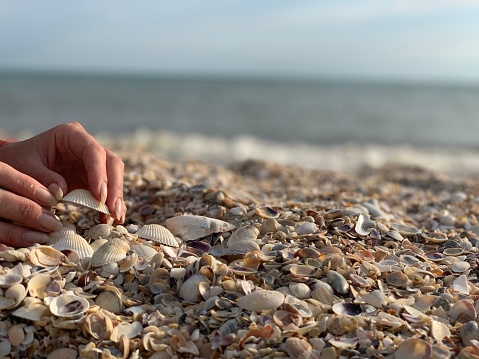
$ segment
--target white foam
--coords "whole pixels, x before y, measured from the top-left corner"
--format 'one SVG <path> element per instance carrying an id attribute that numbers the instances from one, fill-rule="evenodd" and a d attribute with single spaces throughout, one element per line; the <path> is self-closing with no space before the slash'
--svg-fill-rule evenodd
<path id="1" fill-rule="evenodd" d="M 469 148 L 448 148 L 432 147 L 420 148 L 409 145 L 397 145 L 391 146 L 368 143 L 352 143 L 332 145 L 316 145 L 301 143 L 279 143 L 242 135 L 229 139 L 193 134 L 182 134 L 140 129 L 133 133 L 115 136 L 115 142 L 120 141 L 125 144 L 131 141 L 141 145 L 166 159 L 173 161 L 181 161 L 189 159 L 199 160 L 210 163 L 223 164 L 250 159 L 258 159 L 283 164 L 291 164 L 309 168 L 330 170 L 344 172 L 355 171 L 365 166 L 376 168 L 392 163 L 406 165 L 416 165 L 440 173 L 459 176 L 475 174 L 479 174 L 479 151 Z M 98 134 L 97 138 L 106 145 L 111 144 L 112 138 L 104 134 Z"/>

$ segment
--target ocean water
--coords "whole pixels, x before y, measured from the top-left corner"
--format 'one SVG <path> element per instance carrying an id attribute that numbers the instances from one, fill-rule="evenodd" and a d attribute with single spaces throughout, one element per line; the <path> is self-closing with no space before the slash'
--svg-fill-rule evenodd
<path id="1" fill-rule="evenodd" d="M 159 155 L 176 160 L 195 158 L 213 162 L 224 163 L 247 158 L 256 158 L 285 163 L 294 163 L 309 167 L 342 170 L 355 169 L 364 165 L 378 166 L 388 162 L 410 163 L 448 172 L 479 172 L 479 135 L 479 86 L 408 83 L 375 83 L 359 82 L 234 79 L 138 76 L 119 76 L 17 73 L 13 74 L 0 74 L 0 129 L 23 138 L 67 121 L 78 121 L 91 133 L 108 142 L 108 136 L 125 141 L 133 138 L 158 151 Z"/>

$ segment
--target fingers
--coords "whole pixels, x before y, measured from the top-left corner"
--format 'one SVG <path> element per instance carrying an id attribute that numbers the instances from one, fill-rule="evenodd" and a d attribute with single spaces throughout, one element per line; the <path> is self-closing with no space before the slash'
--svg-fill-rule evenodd
<path id="1" fill-rule="evenodd" d="M 0 189 L 0 203 L 3 203 L 0 207 L 0 218 L 9 220 L 20 224 L 26 227 L 32 228 L 42 232 L 47 232 L 61 229 L 62 225 L 60 221 L 55 218 L 50 212 L 43 208 L 37 203 L 29 199 L 8 191 Z"/>
<path id="2" fill-rule="evenodd" d="M 106 149 L 106 160 L 108 179 L 108 196 L 106 204 L 110 209 L 112 216 L 116 219 L 118 223 L 123 223 L 125 218 L 126 208 L 123 198 L 123 179 L 124 165 L 121 159 L 110 151 Z"/>
<path id="3" fill-rule="evenodd" d="M 13 223 L 0 222 L 0 240 L 1 244 L 13 247 L 26 247 L 31 246 L 36 243 L 46 243 L 51 239 L 47 234 L 39 232 L 20 226 L 12 224 Z"/>

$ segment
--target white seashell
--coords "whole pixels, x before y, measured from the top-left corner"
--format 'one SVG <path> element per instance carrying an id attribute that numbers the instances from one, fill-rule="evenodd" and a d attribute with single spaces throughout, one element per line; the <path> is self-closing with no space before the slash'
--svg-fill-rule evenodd
<path id="1" fill-rule="evenodd" d="M 237 230 L 233 232 L 229 238 L 227 243 L 227 247 L 230 247 L 240 245 L 246 241 L 251 241 L 256 240 L 259 234 L 259 231 L 255 226 L 249 225 L 237 229 Z"/>
<path id="2" fill-rule="evenodd" d="M 50 286 L 55 279 L 49 274 L 44 273 L 40 273 L 32 277 L 29 281 L 27 285 L 27 289 L 30 296 L 31 297 L 43 299 L 46 297 Z"/>
<path id="3" fill-rule="evenodd" d="M 299 226 L 295 228 L 295 232 L 299 235 L 306 235 L 316 233 L 319 231 L 318 227 L 315 223 L 311 222 L 307 222 L 299 225 Z"/>
<path id="4" fill-rule="evenodd" d="M 108 242 L 108 239 L 102 238 L 100 238 L 90 243 L 91 246 L 94 252 L 96 252 L 101 246 L 107 242 Z"/>
<path id="5" fill-rule="evenodd" d="M 89 302 L 84 298 L 71 294 L 62 294 L 52 299 L 50 303 L 50 310 L 55 316 L 62 317 L 73 317 L 78 316 L 83 314 L 87 311 L 90 306 Z"/>
<path id="6" fill-rule="evenodd" d="M 158 251 L 151 247 L 145 244 L 143 245 L 133 245 L 131 246 L 131 250 L 135 251 L 138 255 L 138 257 L 145 261 L 149 262 L 158 252 Z"/>
<path id="7" fill-rule="evenodd" d="M 102 266 L 106 264 L 118 262 L 126 257 L 127 253 L 130 249 L 130 245 L 125 241 L 121 239 L 117 238 L 113 238 L 105 243 L 95 252 L 93 254 L 90 262 L 91 266 L 96 267 Z"/>
<path id="8" fill-rule="evenodd" d="M 102 204 L 99 200 L 97 200 L 94 196 L 89 190 L 83 189 L 75 189 L 70 192 L 62 198 L 62 201 L 77 204 L 88 207 L 90 208 L 109 215 L 111 214 L 106 204 Z"/>
<path id="9" fill-rule="evenodd" d="M 66 257 L 63 253 L 49 246 L 39 246 L 35 247 L 30 251 L 29 258 L 33 265 L 43 267 L 51 267 L 60 265 Z"/>
<path id="10" fill-rule="evenodd" d="M 469 288 L 467 278 L 465 275 L 460 275 L 459 277 L 454 280 L 452 284 L 452 288 L 456 291 L 460 292 L 459 293 L 468 295 L 469 293 Z"/>
<path id="11" fill-rule="evenodd" d="M 16 309 L 12 314 L 14 316 L 28 320 L 34 322 L 39 321 L 45 317 L 51 316 L 49 308 L 40 303 L 34 304 L 36 305 L 23 306 Z"/>
<path id="12" fill-rule="evenodd" d="M 90 228 L 86 233 L 86 237 L 95 240 L 101 238 L 107 238 L 110 234 L 111 230 L 111 226 L 107 224 L 98 224 Z"/>
<path id="13" fill-rule="evenodd" d="M 75 225 L 69 222 L 62 222 L 63 226 L 63 228 L 59 230 L 49 233 L 50 239 L 50 241 L 46 244 L 51 246 L 61 239 L 62 239 L 66 236 L 72 234 L 70 233 L 76 234 L 76 229 Z"/>
<path id="14" fill-rule="evenodd" d="M 0 297 L 0 310 L 7 309 L 12 309 L 17 307 L 25 298 L 27 294 L 26 288 L 21 284 L 15 284 L 8 288 L 5 292 L 3 297 Z"/>
<path id="15" fill-rule="evenodd" d="M 92 256 L 94 251 L 88 242 L 81 236 L 73 232 L 65 233 L 65 236 L 54 243 L 51 246 L 59 251 L 71 250 L 78 254 L 78 257 L 81 259 Z"/>
<path id="16" fill-rule="evenodd" d="M 209 278 L 205 275 L 200 273 L 197 273 L 190 277 L 184 282 L 179 290 L 179 296 L 188 302 L 195 303 L 199 301 L 199 297 L 200 293 L 199 288 L 199 284 L 202 282 L 209 282 Z"/>
<path id="17" fill-rule="evenodd" d="M 137 235 L 141 238 L 153 241 L 156 243 L 162 244 L 173 247 L 179 247 L 178 243 L 171 232 L 166 228 L 160 225 L 156 224 L 150 224 L 144 226 L 138 230 Z"/>
<path id="18" fill-rule="evenodd" d="M 0 288 L 8 288 L 15 284 L 21 283 L 23 281 L 23 277 L 21 275 L 13 273 L 8 273 L 8 274 L 0 276 Z"/>
<path id="19" fill-rule="evenodd" d="M 367 226 L 363 226 L 365 224 L 366 220 L 365 216 L 363 214 L 359 214 L 355 228 L 356 233 L 362 236 L 366 236 L 371 232 L 374 227 L 373 227 L 370 225 L 368 225 L 366 229 L 365 227 Z"/>
<path id="20" fill-rule="evenodd" d="M 301 359 L 309 359 L 312 354 L 312 347 L 310 343 L 306 340 L 295 337 L 289 337 L 284 344 L 285 351 L 287 352 L 290 358 Z"/>
<path id="21" fill-rule="evenodd" d="M 448 337 L 452 334 L 447 326 L 447 325 L 436 320 L 431 320 L 430 335 L 436 340 L 440 342 L 444 337 Z"/>
<path id="22" fill-rule="evenodd" d="M 292 282 L 289 284 L 289 288 L 291 292 L 296 298 L 301 299 L 306 299 L 311 298 L 311 290 L 306 284 L 299 282 Z"/>
<path id="23" fill-rule="evenodd" d="M 252 311 L 258 311 L 275 309 L 279 307 L 284 301 L 285 296 L 281 293 L 277 291 L 256 289 L 256 291 L 244 296 L 239 299 L 237 303 L 239 307 Z"/>
<path id="24" fill-rule="evenodd" d="M 104 290 L 96 297 L 94 301 L 99 307 L 112 313 L 120 313 L 123 309 L 123 305 L 121 301 L 121 297 L 116 291 L 110 290 Z"/>
<path id="25" fill-rule="evenodd" d="M 202 216 L 187 215 L 168 218 L 165 223 L 166 227 L 176 236 L 178 236 L 184 240 L 187 241 L 198 239 L 214 233 L 220 233 L 229 231 L 235 229 L 235 226 L 227 222 Z"/>

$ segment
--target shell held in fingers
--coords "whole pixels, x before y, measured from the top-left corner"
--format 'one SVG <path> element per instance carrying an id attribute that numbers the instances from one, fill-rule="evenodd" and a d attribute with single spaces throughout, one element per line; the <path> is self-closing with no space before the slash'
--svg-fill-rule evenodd
<path id="1" fill-rule="evenodd" d="M 71 191 L 66 195 L 62 199 L 62 201 L 80 205 L 84 206 L 109 215 L 111 214 L 106 204 L 102 204 L 100 201 L 95 198 L 93 194 L 89 190 L 83 189 L 76 189 Z"/>

